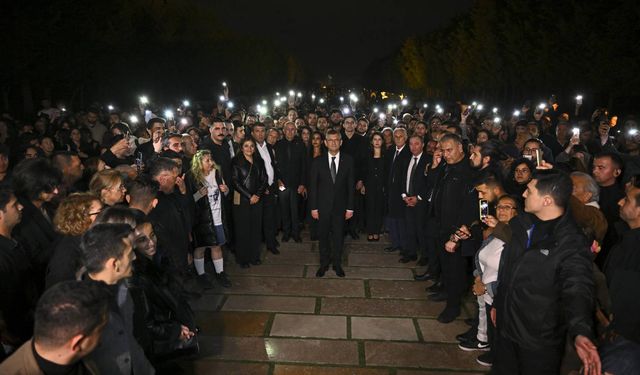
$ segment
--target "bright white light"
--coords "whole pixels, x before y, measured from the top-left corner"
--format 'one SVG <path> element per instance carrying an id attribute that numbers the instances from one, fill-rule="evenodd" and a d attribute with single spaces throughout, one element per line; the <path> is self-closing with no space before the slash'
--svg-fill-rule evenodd
<path id="1" fill-rule="evenodd" d="M 258 110 L 258 112 L 262 115 L 266 115 L 267 113 L 267 108 L 265 107 L 260 107 Z"/>
<path id="2" fill-rule="evenodd" d="M 437 108 L 437 113 L 442 114 L 443 113 L 443 109 L 441 108 Z"/>
<path id="3" fill-rule="evenodd" d="M 137 122 L 139 121 L 137 116 L 133 115 L 132 114 L 129 118 L 129 121 L 133 124 L 139 123 Z"/>
<path id="4" fill-rule="evenodd" d="M 344 97 L 340 96 L 339 100 L 341 101 L 339 102 L 343 102 L 344 101 Z"/>
<path id="5" fill-rule="evenodd" d="M 286 102 L 287 100 L 288 99 L 284 96 L 283 95 L 280 99 L 281 102 Z"/>
<path id="6" fill-rule="evenodd" d="M 66 108 L 64 107 L 62 107 L 61 110 L 62 112 L 66 112 Z"/>
<path id="7" fill-rule="evenodd" d="M 376 107 L 373 108 L 373 113 L 378 113 L 379 111 L 380 110 Z"/>
<path id="8" fill-rule="evenodd" d="M 219 98 L 220 101 L 225 101 L 225 99 L 226 99 L 224 95 L 220 95 Z"/>
<path id="9" fill-rule="evenodd" d="M 294 90 L 290 90 L 289 92 L 289 96 L 295 96 L 295 94 Z"/>
<path id="10" fill-rule="evenodd" d="M 546 108 L 546 104 L 544 103 L 540 103 L 538 106 L 539 109 L 544 109 Z"/>
<path id="11" fill-rule="evenodd" d="M 388 104 L 387 108 L 389 109 L 387 110 L 392 110 L 393 108 L 393 104 Z"/>
<path id="12" fill-rule="evenodd" d="M 326 101 L 325 100 L 324 98 L 320 98 L 319 101 L 320 104 L 322 104 Z"/>
<path id="13" fill-rule="evenodd" d="M 493 121 L 495 122 L 493 123 L 499 123 L 501 122 L 501 118 L 499 117 L 494 117 Z"/>
<path id="14" fill-rule="evenodd" d="M 428 108 L 428 104 L 424 103 L 423 106 L 423 108 L 426 108 L 424 109 Z"/>
<path id="15" fill-rule="evenodd" d="M 478 104 L 477 106 L 477 110 L 480 111 L 484 110 L 483 109 L 483 104 Z"/>
<path id="16" fill-rule="evenodd" d="M 172 110 L 167 109 L 167 110 L 164 111 L 164 114 L 165 118 L 169 119 L 173 119 L 174 115 Z"/>
<path id="17" fill-rule="evenodd" d="M 519 110 L 515 110 L 513 113 L 513 116 L 516 117 L 520 116 L 520 112 L 521 113 Z"/>
<path id="18" fill-rule="evenodd" d="M 350 100 L 352 101 L 356 101 L 358 100 L 357 96 L 353 93 L 352 92 L 349 96 Z"/>
<path id="19" fill-rule="evenodd" d="M 581 95 L 577 95 L 576 98 L 577 101 L 581 101 L 583 98 L 583 96 Z"/>
<path id="20" fill-rule="evenodd" d="M 492 111 L 494 114 L 498 112 L 498 108 L 496 107 L 495 106 L 492 110 Z"/>
<path id="21" fill-rule="evenodd" d="M 185 118 L 183 118 L 180 120 L 181 124 L 182 125 L 188 125 L 188 120 Z"/>
<path id="22" fill-rule="evenodd" d="M 189 100 L 184 99 L 182 103 L 184 107 L 186 107 L 190 106 L 190 104 Z"/>
<path id="23" fill-rule="evenodd" d="M 473 103 L 472 101 L 472 106 L 474 106 L 474 107 L 478 105 L 476 101 L 474 101 Z"/>
<path id="24" fill-rule="evenodd" d="M 139 100 L 141 104 L 148 104 L 149 102 L 148 97 L 146 96 L 140 96 Z"/>
<path id="25" fill-rule="evenodd" d="M 384 120 L 386 119 L 386 115 L 384 113 L 380 113 L 379 115 L 379 119 Z"/>
<path id="26" fill-rule="evenodd" d="M 277 92 L 274 94 L 278 97 L 281 95 L 279 94 L 281 93 Z"/>
<path id="27" fill-rule="evenodd" d="M 392 106 L 392 107 L 394 110 L 397 109 L 397 104 L 394 103 Z"/>
<path id="28" fill-rule="evenodd" d="M 344 107 L 342 112 L 344 113 L 342 114 L 350 114 L 351 112 L 350 108 L 348 107 Z"/>
<path id="29" fill-rule="evenodd" d="M 580 133 L 580 129 L 578 127 L 574 127 L 572 130 L 572 131 L 574 135 L 578 135 Z"/>
<path id="30" fill-rule="evenodd" d="M 638 134 L 638 129 L 630 129 L 628 132 L 628 133 L 630 136 L 634 136 Z"/>
<path id="31" fill-rule="evenodd" d="M 274 101 L 274 106 L 279 107 L 281 105 L 281 101 L 277 99 Z"/>
<path id="32" fill-rule="evenodd" d="M 225 87 L 227 86 L 227 83 L 226 82 L 222 82 L 222 86 Z"/>
<path id="33" fill-rule="evenodd" d="M 316 98 L 315 94 L 312 94 L 311 97 L 314 102 Z"/>
<path id="34" fill-rule="evenodd" d="M 262 105 L 267 105 L 267 100 L 262 100 Z"/>
<path id="35" fill-rule="evenodd" d="M 227 103 L 227 107 L 229 108 L 233 108 L 234 107 L 234 103 L 230 101 Z"/>
<path id="36" fill-rule="evenodd" d="M 407 99 L 403 99 L 401 102 L 401 103 L 403 106 L 407 106 L 408 105 L 408 101 Z"/>
<path id="37" fill-rule="evenodd" d="M 114 106 L 112 105 L 108 105 L 108 109 L 109 111 L 113 111 L 114 110 Z"/>
<path id="38" fill-rule="evenodd" d="M 394 125 L 398 124 L 399 121 L 396 119 L 394 119 L 393 122 Z"/>
<path id="39" fill-rule="evenodd" d="M 298 92 L 297 95 L 298 98 L 301 98 L 302 97 L 302 93 L 300 92 Z"/>

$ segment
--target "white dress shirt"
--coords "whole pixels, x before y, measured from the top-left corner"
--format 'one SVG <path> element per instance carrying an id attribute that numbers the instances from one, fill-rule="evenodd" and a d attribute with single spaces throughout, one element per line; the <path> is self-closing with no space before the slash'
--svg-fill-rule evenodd
<path id="1" fill-rule="evenodd" d="M 263 146 L 256 142 L 257 147 L 258 151 L 264 162 L 266 171 L 268 176 L 268 185 L 271 186 L 274 181 L 274 170 L 272 165 L 272 161 L 267 146 L 267 142 L 263 142 Z"/>

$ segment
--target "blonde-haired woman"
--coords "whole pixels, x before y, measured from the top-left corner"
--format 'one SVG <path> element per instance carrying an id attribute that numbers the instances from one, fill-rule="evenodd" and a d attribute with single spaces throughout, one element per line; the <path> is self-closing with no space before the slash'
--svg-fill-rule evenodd
<path id="1" fill-rule="evenodd" d="M 80 248 L 81 236 L 88 230 L 102 210 L 103 205 L 99 199 L 95 195 L 88 193 L 74 193 L 62 200 L 53 219 L 54 229 L 63 236 L 58 242 L 48 265 L 45 283 L 47 289 L 58 282 L 69 280 L 75 280 L 76 274 L 80 268 L 81 264 L 81 252 Z"/>
<path id="2" fill-rule="evenodd" d="M 223 208 L 223 194 L 227 194 L 229 190 L 222 177 L 220 170 L 213 160 L 209 150 L 199 150 L 193 157 L 187 180 L 195 202 L 196 210 L 195 221 L 193 227 L 193 237 L 195 242 L 194 259 L 194 265 L 199 276 L 206 280 L 204 251 L 210 251 L 213 264 L 216 274 L 216 278 L 223 287 L 230 287 L 231 283 L 224 270 L 224 262 L 221 246 L 226 243 L 226 238 Z"/>
<path id="3" fill-rule="evenodd" d="M 124 180 L 120 172 L 114 169 L 106 169 L 96 173 L 90 180 L 89 187 L 90 192 L 96 195 L 105 206 L 113 206 L 124 201 L 126 190 L 124 183 Z"/>

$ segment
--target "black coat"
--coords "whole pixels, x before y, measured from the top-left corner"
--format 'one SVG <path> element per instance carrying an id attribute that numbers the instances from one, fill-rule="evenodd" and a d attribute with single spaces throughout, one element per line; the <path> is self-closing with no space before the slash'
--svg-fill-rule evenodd
<path id="1" fill-rule="evenodd" d="M 274 151 L 278 167 L 280 178 L 288 189 L 296 190 L 299 185 L 306 185 L 307 154 L 305 146 L 300 139 L 296 137 L 291 142 L 284 138 L 275 144 Z"/>
<path id="2" fill-rule="evenodd" d="M 245 158 L 243 154 L 238 154 L 232 161 L 232 184 L 235 190 L 239 192 L 242 197 L 250 200 L 252 195 L 262 196 L 267 188 L 267 175 L 261 158 L 253 157 L 253 163 L 251 163 Z"/>
<path id="3" fill-rule="evenodd" d="M 48 266 L 45 281 L 45 288 L 48 289 L 59 282 L 71 280 L 76 280 L 78 276 L 77 273 L 81 269 L 82 265 L 81 257 L 82 253 L 80 245 L 81 243 L 81 236 L 64 236 L 58 241 Z"/>
<path id="4" fill-rule="evenodd" d="M 270 187 L 275 193 L 277 190 L 277 180 L 281 179 L 281 175 L 279 167 L 275 154 L 274 147 L 269 144 L 265 142 L 269 155 L 271 159 L 271 166 L 274 171 L 274 179 L 273 183 Z M 254 154 L 254 158 L 260 159 L 262 163 L 266 165 L 266 161 L 262 157 L 258 149 L 259 146 L 256 143 L 256 149 Z M 304 176 L 304 177 L 306 181 L 306 176 Z M 266 173 L 266 166 L 265 171 Z"/>
<path id="5" fill-rule="evenodd" d="M 187 254 L 190 247 L 189 233 L 191 232 L 191 222 L 192 218 L 188 216 L 190 214 L 191 196 L 183 195 L 178 192 L 174 192 L 170 194 L 166 194 L 162 192 L 157 192 L 158 203 L 154 209 L 150 211 L 148 217 L 152 224 L 158 240 L 158 255 L 163 259 L 169 262 L 169 266 L 181 271 L 185 270 L 187 266 Z"/>
<path id="6" fill-rule="evenodd" d="M 592 326 L 594 307 L 594 293 L 593 268 L 589 245 L 584 235 L 575 223 L 570 213 L 566 213 L 554 222 L 542 223 L 530 214 L 521 214 L 512 219 L 509 224 L 512 234 L 510 242 L 506 244 L 501 256 L 498 280 L 498 291 L 494 304 L 497 309 L 497 326 L 503 336 L 529 350 L 537 350 L 558 345 L 564 340 L 568 331 L 571 339 L 580 334 L 593 339 Z M 536 224 L 530 240 L 527 232 Z"/>
<path id="7" fill-rule="evenodd" d="M 308 203 L 311 210 L 318 210 L 320 215 L 320 221 L 327 217 L 327 214 L 343 214 L 348 210 L 354 210 L 355 178 L 353 160 L 349 155 L 340 153 L 339 165 L 337 167 L 336 183 L 332 181 L 328 153 L 313 160 L 311 168 L 309 186 L 309 198 Z"/>
<path id="8" fill-rule="evenodd" d="M 343 130 L 341 134 L 342 144 L 340 150 L 341 154 L 346 154 L 351 156 L 354 160 L 354 172 L 356 181 L 360 181 L 364 179 L 364 171 L 368 147 L 368 138 L 356 133 L 349 139 Z"/>
<path id="9" fill-rule="evenodd" d="M 405 189 L 402 184 L 405 179 L 402 174 L 406 174 L 406 169 L 411 157 L 411 153 L 407 143 L 395 159 L 396 147 L 393 147 L 386 151 L 385 158 L 386 163 L 385 172 L 387 179 L 386 183 L 387 187 L 386 191 L 388 199 L 388 216 L 399 218 L 404 217 L 404 210 L 405 204 L 401 196 L 402 193 Z"/>
<path id="10" fill-rule="evenodd" d="M 424 174 L 425 169 L 427 164 L 427 156 L 423 153 L 414 171 L 413 175 L 411 179 L 412 190 L 412 194 L 410 194 L 406 187 L 407 183 L 407 175 L 408 169 L 411 164 L 412 160 L 414 156 L 411 155 L 404 171 L 401 176 L 402 180 L 401 184 L 402 186 L 402 194 L 409 196 L 419 196 L 424 202 L 427 198 L 427 189 L 426 178 Z"/>
<path id="11" fill-rule="evenodd" d="M 210 137 L 207 137 L 202 140 L 199 148 L 209 150 L 215 163 L 221 167 L 222 177 L 226 184 L 231 187 L 230 179 L 232 174 L 231 169 L 231 159 L 229 151 L 229 146 L 225 138 L 221 146 L 213 142 Z"/>

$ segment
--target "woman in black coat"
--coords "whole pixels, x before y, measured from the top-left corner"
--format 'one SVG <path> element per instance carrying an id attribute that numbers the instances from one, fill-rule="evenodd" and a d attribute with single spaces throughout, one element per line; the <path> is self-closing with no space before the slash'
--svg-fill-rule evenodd
<path id="1" fill-rule="evenodd" d="M 232 159 L 232 184 L 234 189 L 233 206 L 233 214 L 235 237 L 236 261 L 244 268 L 248 268 L 250 264 L 257 265 L 261 264 L 260 255 L 260 248 L 262 228 L 262 205 L 261 198 L 267 188 L 267 177 L 265 168 L 260 158 L 254 158 L 255 148 L 255 142 L 251 139 L 246 139 L 242 141 L 240 152 Z"/>
<path id="2" fill-rule="evenodd" d="M 194 263 L 198 275 L 205 275 L 205 251 L 209 250 L 216 274 L 216 279 L 225 287 L 230 287 L 231 283 L 224 270 L 223 252 L 221 248 L 226 242 L 226 226 L 224 222 L 223 206 L 224 196 L 230 191 L 222 178 L 220 168 L 214 163 L 210 150 L 200 150 L 193 157 L 190 170 L 187 175 L 187 183 L 195 203 L 195 216 L 193 226 L 193 237 L 195 242 Z"/>
<path id="3" fill-rule="evenodd" d="M 381 231 L 385 208 L 384 189 L 385 184 L 384 169 L 384 140 L 381 133 L 375 131 L 371 137 L 371 153 L 366 161 L 364 175 L 363 186 L 361 193 L 365 195 L 366 224 L 368 236 L 368 241 L 379 241 L 380 231 Z"/>

